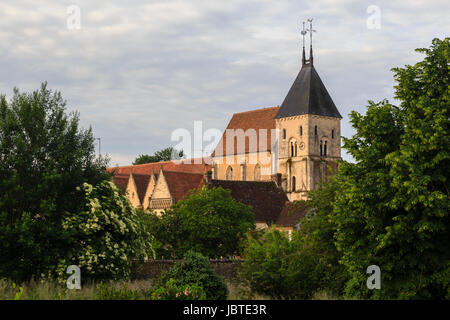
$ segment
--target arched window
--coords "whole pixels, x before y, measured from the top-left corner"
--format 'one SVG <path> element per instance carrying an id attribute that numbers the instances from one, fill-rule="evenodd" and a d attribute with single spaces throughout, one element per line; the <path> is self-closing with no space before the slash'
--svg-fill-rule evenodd
<path id="1" fill-rule="evenodd" d="M 316 124 L 315 129 L 315 134 L 317 137 L 318 132 L 318 128 Z"/>
<path id="2" fill-rule="evenodd" d="M 295 156 L 294 143 L 295 142 L 291 142 L 291 157 Z"/>
<path id="3" fill-rule="evenodd" d="M 286 129 L 283 129 L 283 139 L 286 139 Z"/>
<path id="4" fill-rule="evenodd" d="M 303 134 L 303 130 L 301 125 L 300 128 L 299 133 L 301 137 Z"/>
<path id="5" fill-rule="evenodd" d="M 324 155 L 323 154 L 323 142 L 324 141 L 320 140 L 320 156 Z"/>
<path id="6" fill-rule="evenodd" d="M 261 168 L 259 164 L 256 164 L 254 171 L 254 180 L 256 181 L 260 181 L 261 179 Z"/>
<path id="7" fill-rule="evenodd" d="M 226 180 L 233 180 L 233 170 L 231 166 L 229 166 L 226 171 Z"/>
<path id="8" fill-rule="evenodd" d="M 293 192 L 296 191 L 296 179 L 294 175 L 292 178 L 292 190 Z"/>
<path id="9" fill-rule="evenodd" d="M 324 144 L 324 156 L 327 156 L 327 141 L 325 141 Z"/>

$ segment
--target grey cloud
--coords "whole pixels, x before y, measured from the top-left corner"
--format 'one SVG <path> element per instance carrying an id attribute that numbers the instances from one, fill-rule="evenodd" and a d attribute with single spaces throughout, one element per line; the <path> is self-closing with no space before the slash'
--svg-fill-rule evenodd
<path id="1" fill-rule="evenodd" d="M 407 1 L 358 1 L 354 0 L 280 1 L 232 0 L 224 1 L 152 1 L 136 0 L 121 2 L 83 0 L 68 2 L 17 0 L 0 4 L 0 92 L 10 95 L 15 85 L 22 90 L 32 90 L 47 79 L 51 88 L 61 90 L 71 110 L 79 110 L 84 127 L 92 125 L 95 135 L 102 138 L 102 151 L 112 155 L 112 165 L 130 163 L 137 154 L 151 153 L 170 144 L 170 133 L 177 128 L 191 129 L 195 120 L 204 120 L 204 128 L 224 129 L 232 113 L 281 104 L 300 67 L 300 21 L 314 16 L 316 33 L 314 39 L 315 61 L 318 71 L 343 115 L 343 136 L 349 136 L 353 133 L 346 115 L 352 110 L 364 111 L 367 100 L 393 99 L 392 67 L 413 63 L 421 57 L 413 49 L 430 45 L 432 37 L 443 37 L 449 29 L 448 14 L 450 7 L 447 1 L 434 0 L 422 3 Z M 71 31 L 66 28 L 66 7 L 74 3 L 81 7 L 82 30 Z M 382 13 L 381 30 L 366 29 L 366 8 L 373 4 L 379 5 Z"/>

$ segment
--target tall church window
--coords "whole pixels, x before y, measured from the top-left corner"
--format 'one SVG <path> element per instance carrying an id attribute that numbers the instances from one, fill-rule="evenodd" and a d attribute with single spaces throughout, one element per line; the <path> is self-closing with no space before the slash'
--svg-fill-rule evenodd
<path id="1" fill-rule="evenodd" d="M 332 139 L 334 139 L 335 130 L 333 128 L 331 133 Z"/>
<path id="2" fill-rule="evenodd" d="M 325 141 L 324 144 L 324 156 L 327 156 L 327 141 Z"/>
<path id="3" fill-rule="evenodd" d="M 256 164 L 254 171 L 254 180 L 256 181 L 260 181 L 261 179 L 261 168 L 259 164 Z"/>
<path id="4" fill-rule="evenodd" d="M 316 124 L 315 129 L 315 134 L 317 137 L 318 132 L 318 128 Z"/>
<path id="5" fill-rule="evenodd" d="M 292 192 L 296 191 L 296 179 L 294 175 L 292 178 Z"/>
<path id="6" fill-rule="evenodd" d="M 283 129 L 283 139 L 286 139 L 286 129 Z"/>
<path id="7" fill-rule="evenodd" d="M 291 142 L 291 157 L 295 156 L 294 149 L 294 142 Z"/>
<path id="8" fill-rule="evenodd" d="M 323 142 L 324 141 L 320 140 L 320 156 L 323 156 Z"/>
<path id="9" fill-rule="evenodd" d="M 233 170 L 231 166 L 229 166 L 226 171 L 226 180 L 232 180 L 233 178 Z"/>
<path id="10" fill-rule="evenodd" d="M 300 136 L 304 135 L 303 134 L 303 130 L 301 125 L 299 131 Z"/>

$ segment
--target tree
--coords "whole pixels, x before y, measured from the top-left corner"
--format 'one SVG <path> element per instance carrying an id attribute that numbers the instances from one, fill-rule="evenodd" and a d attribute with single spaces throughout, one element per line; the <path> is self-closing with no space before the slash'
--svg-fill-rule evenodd
<path id="1" fill-rule="evenodd" d="M 158 162 L 164 161 L 179 160 L 183 158 L 184 154 L 183 150 L 179 151 L 173 148 L 174 147 L 170 147 L 165 149 L 158 151 L 153 155 L 148 155 L 144 154 L 137 157 L 133 163 L 133 165 Z"/>
<path id="2" fill-rule="evenodd" d="M 396 82 L 396 98 L 401 101 L 398 107 L 383 101 L 377 104 L 370 102 L 365 116 L 353 111 L 350 116 L 353 126 L 357 132 L 352 138 L 344 139 L 344 146 L 355 159 L 356 163 L 342 163 L 339 170 L 340 186 L 333 209 L 337 227 L 335 235 L 337 248 L 342 252 L 342 261 L 352 277 L 347 284 L 347 293 L 353 296 L 377 298 L 426 298 L 441 299 L 450 297 L 450 226 L 449 167 L 450 163 L 449 106 L 449 77 L 448 66 L 450 53 L 449 38 L 442 40 L 434 39 L 430 48 L 416 50 L 426 54 L 425 59 L 413 66 L 394 69 Z M 366 268 L 374 264 L 381 268 L 381 290 L 369 291 L 365 285 L 367 277 Z"/>
<path id="3" fill-rule="evenodd" d="M 107 231 L 114 235 L 114 229 L 109 226 L 92 238 L 75 231 L 74 227 L 64 227 L 71 218 L 82 224 L 95 218 L 96 210 L 101 208 L 110 214 L 129 214 L 124 219 L 131 215 L 125 204 L 125 198 L 116 198 L 111 203 L 112 190 L 106 191 L 107 186 L 101 183 L 111 178 L 105 171 L 108 159 L 96 156 L 92 129 L 79 129 L 79 117 L 77 113 L 67 113 L 64 101 L 60 93 L 49 91 L 45 82 L 39 90 L 29 93 L 21 93 L 15 88 L 11 102 L 7 102 L 5 96 L 0 96 L 0 265 L 0 276 L 20 281 L 47 276 L 56 277 L 63 260 L 74 261 L 76 255 L 89 248 L 82 245 L 98 241 L 97 235 L 107 236 Z M 78 190 L 81 186 L 87 186 L 99 195 L 92 198 L 90 193 Z M 91 212 L 85 212 L 86 206 L 94 204 Z M 79 253 L 73 253 L 73 248 L 79 248 Z"/>
<path id="4" fill-rule="evenodd" d="M 240 240 L 246 232 L 255 228 L 254 216 L 250 207 L 236 201 L 231 196 L 230 191 L 222 188 L 205 188 L 193 192 L 170 209 L 162 213 L 160 217 L 154 215 L 149 225 L 152 235 L 170 251 L 175 257 L 181 257 L 189 250 L 193 250 L 211 258 L 237 254 Z"/>
<path id="5" fill-rule="evenodd" d="M 243 283 L 247 285 L 253 293 L 265 295 L 278 299 L 311 299 L 316 292 L 323 291 L 339 296 L 343 295 L 343 289 L 348 277 L 344 266 L 338 264 L 341 256 L 334 243 L 334 234 L 336 230 L 336 224 L 333 220 L 332 213 L 333 200 L 337 191 L 337 184 L 332 178 L 329 183 L 322 186 L 310 194 L 312 200 L 307 202 L 310 209 L 305 217 L 299 221 L 299 230 L 292 233 L 292 239 L 282 232 L 275 229 L 264 232 L 262 236 L 254 236 L 249 234 L 245 245 L 244 254 L 245 260 L 241 266 L 239 275 Z M 294 204 L 303 206 L 302 201 Z"/>

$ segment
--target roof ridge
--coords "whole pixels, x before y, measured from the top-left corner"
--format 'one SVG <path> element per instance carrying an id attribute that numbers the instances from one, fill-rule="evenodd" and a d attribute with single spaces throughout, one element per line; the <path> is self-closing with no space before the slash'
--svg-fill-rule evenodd
<path id="1" fill-rule="evenodd" d="M 191 172 L 185 171 L 169 170 L 162 169 L 162 171 L 166 172 L 165 173 L 169 172 L 170 173 L 182 173 L 191 174 L 200 175 L 204 175 L 203 173 Z"/>
<path id="2" fill-rule="evenodd" d="M 249 113 L 259 111 L 265 110 L 272 109 L 280 108 L 280 106 L 275 106 L 271 107 L 265 107 L 257 109 L 250 110 L 241 112 L 233 113 L 233 115 L 240 114 Z"/>

